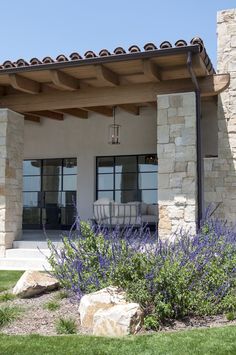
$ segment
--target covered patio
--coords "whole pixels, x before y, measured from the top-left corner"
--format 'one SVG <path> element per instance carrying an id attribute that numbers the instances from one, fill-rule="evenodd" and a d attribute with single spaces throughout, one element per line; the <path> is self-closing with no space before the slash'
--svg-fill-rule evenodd
<path id="1" fill-rule="evenodd" d="M 7 249 L 12 248 L 13 242 L 22 238 L 22 212 L 23 208 L 22 189 L 22 160 L 35 161 L 34 167 L 45 169 L 50 159 L 59 160 L 56 167 L 61 166 L 60 181 L 66 181 L 68 175 L 77 177 L 75 191 L 79 212 L 82 218 L 93 218 L 92 204 L 99 196 L 99 188 L 95 188 L 98 174 L 96 161 L 99 157 L 146 156 L 157 155 L 158 165 L 156 201 L 159 209 L 159 237 L 167 238 L 179 225 L 196 230 L 201 219 L 203 207 L 202 160 L 204 156 L 213 155 L 217 144 L 217 121 L 212 118 L 216 113 L 217 95 L 229 86 L 229 74 L 216 74 L 202 42 L 199 38 L 194 38 L 189 45 L 183 40 L 177 41 L 173 47 L 169 42 L 163 42 L 158 48 L 152 43 L 145 44 L 143 52 L 136 46 L 131 46 L 127 54 L 122 47 L 116 48 L 112 54 L 107 50 L 101 50 L 98 56 L 90 50 L 82 57 L 77 53 L 72 53 L 68 59 L 65 55 L 60 55 L 54 60 L 48 56 L 41 61 L 33 57 L 29 63 L 22 59 L 15 62 L 6 61 L 0 68 L 0 130 L 1 134 L 0 181 L 0 197 L 1 201 L 0 220 L 0 254 L 3 258 Z M 114 106 L 117 113 L 117 120 L 122 127 L 120 148 L 115 145 L 108 145 L 107 129 L 114 115 Z M 61 193 L 68 197 L 68 191 L 62 187 Z M 201 142 L 202 133 L 210 138 Z M 115 197 L 115 187 L 105 189 L 111 191 Z M 202 120 L 200 116 L 200 105 L 202 105 Z M 74 169 L 75 173 L 67 173 L 69 169 Z M 38 204 L 43 202 L 37 196 Z M 33 181 L 34 172 L 29 180 Z M 72 164 L 74 158 L 78 162 Z M 50 176 L 56 175 L 50 172 Z"/>

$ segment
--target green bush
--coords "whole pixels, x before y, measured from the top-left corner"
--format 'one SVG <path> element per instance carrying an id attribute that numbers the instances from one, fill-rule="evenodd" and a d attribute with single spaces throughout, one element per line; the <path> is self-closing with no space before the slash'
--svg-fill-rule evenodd
<path id="1" fill-rule="evenodd" d="M 57 334 L 76 334 L 77 332 L 77 328 L 76 323 L 74 319 L 70 319 L 60 318 L 56 323 L 56 328 Z"/>
<path id="2" fill-rule="evenodd" d="M 118 286 L 126 291 L 128 300 L 138 302 L 144 310 L 146 327 L 154 328 L 166 320 L 192 315 L 210 315 L 236 311 L 236 234 L 218 221 L 207 221 L 200 232 L 194 236 L 183 233 L 175 238 L 174 242 L 163 242 L 158 239 L 155 243 L 149 230 L 144 228 L 137 232 L 131 228 L 121 232 L 118 228 L 111 232 L 110 230 L 92 229 L 89 224 L 82 222 L 79 225 L 77 236 L 63 239 L 63 248 L 58 252 L 49 241 L 49 247 L 53 253 L 49 259 L 54 275 L 59 279 L 62 286 L 74 292 L 80 297 L 84 294 L 112 285 Z"/>

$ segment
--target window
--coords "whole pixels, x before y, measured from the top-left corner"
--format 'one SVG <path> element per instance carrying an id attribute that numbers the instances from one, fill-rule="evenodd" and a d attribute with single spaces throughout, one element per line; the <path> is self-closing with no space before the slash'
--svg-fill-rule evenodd
<path id="1" fill-rule="evenodd" d="M 157 203 L 157 175 L 158 167 L 156 154 L 150 154 L 146 155 L 119 156 L 107 157 L 97 157 L 96 166 L 96 175 L 97 179 L 96 188 L 96 199 L 106 197 L 114 200 L 119 203 L 125 203 L 133 201 L 140 201 L 151 204 Z"/>
<path id="2" fill-rule="evenodd" d="M 67 158 L 65 159 L 25 160 L 23 164 L 23 184 L 24 182 L 23 193 L 24 208 L 23 211 L 23 224 L 24 228 L 40 228 L 44 224 L 49 228 L 57 228 L 69 226 L 74 222 L 74 205 L 76 201 L 77 181 L 77 162 L 76 158 Z"/>

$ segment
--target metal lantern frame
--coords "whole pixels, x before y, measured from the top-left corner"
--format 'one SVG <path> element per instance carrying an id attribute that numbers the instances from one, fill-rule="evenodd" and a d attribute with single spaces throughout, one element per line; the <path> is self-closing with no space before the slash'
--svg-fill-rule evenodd
<path id="1" fill-rule="evenodd" d="M 115 114 L 116 108 L 114 105 L 113 110 L 113 124 L 109 125 L 108 130 L 109 128 L 108 135 L 108 143 L 113 145 L 117 145 L 120 144 L 120 131 L 121 125 L 117 124 L 116 121 L 116 116 Z"/>

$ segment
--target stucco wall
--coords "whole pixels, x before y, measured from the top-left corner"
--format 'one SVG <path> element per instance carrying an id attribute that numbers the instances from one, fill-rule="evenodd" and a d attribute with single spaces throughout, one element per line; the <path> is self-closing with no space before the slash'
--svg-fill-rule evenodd
<path id="1" fill-rule="evenodd" d="M 141 108 L 141 114 L 138 116 L 131 115 L 121 110 L 117 110 L 116 117 L 117 123 L 121 124 L 121 145 L 108 145 L 108 125 L 112 123 L 112 119 L 95 113 L 89 114 L 89 119 L 81 119 L 74 117 L 66 116 L 63 122 L 49 119 L 42 119 L 40 124 L 26 122 L 25 127 L 25 136 L 24 159 L 48 158 L 77 157 L 78 161 L 78 205 L 81 218 L 92 218 L 92 205 L 95 198 L 95 160 L 96 156 L 111 155 L 122 155 L 135 154 L 156 153 L 157 149 L 156 144 L 157 137 L 156 128 L 156 111 L 153 107 Z"/>

